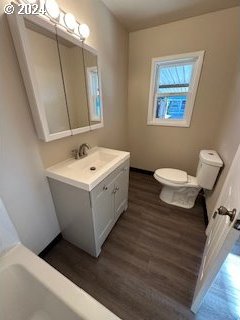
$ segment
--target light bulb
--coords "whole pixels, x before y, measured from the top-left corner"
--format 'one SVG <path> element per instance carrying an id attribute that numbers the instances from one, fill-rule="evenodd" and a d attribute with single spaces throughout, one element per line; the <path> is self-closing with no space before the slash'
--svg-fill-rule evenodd
<path id="1" fill-rule="evenodd" d="M 46 10 L 49 16 L 55 20 L 57 20 L 58 19 L 60 14 L 60 10 L 58 5 L 56 1 L 54 0 L 46 0 L 45 5 Z"/>
<path id="2" fill-rule="evenodd" d="M 66 13 L 64 16 L 64 21 L 66 26 L 69 30 L 74 31 L 76 26 L 76 20 L 73 14 L 69 13 Z"/>
<path id="3" fill-rule="evenodd" d="M 38 3 L 38 0 L 28 0 L 26 1 L 30 4 L 34 4 Z"/>
<path id="4" fill-rule="evenodd" d="M 33 4 L 37 4 L 38 2 L 38 0 L 19 0 L 18 2 L 22 3 L 26 3 L 32 5 Z"/>
<path id="5" fill-rule="evenodd" d="M 79 33 L 82 39 L 84 40 L 89 37 L 90 33 L 90 30 L 87 24 L 80 24 L 79 27 Z"/>

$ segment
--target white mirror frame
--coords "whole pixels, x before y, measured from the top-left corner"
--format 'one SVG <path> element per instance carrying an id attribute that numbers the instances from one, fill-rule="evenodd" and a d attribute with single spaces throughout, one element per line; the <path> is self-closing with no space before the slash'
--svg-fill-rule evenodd
<path id="1" fill-rule="evenodd" d="M 31 109 L 33 118 L 38 136 L 42 140 L 47 142 L 78 134 L 103 127 L 103 106 L 102 109 L 102 116 L 101 123 L 90 126 L 90 120 L 89 121 L 89 126 L 81 128 L 73 129 L 51 134 L 49 130 L 46 114 L 43 103 L 41 101 L 37 82 L 32 62 L 26 30 L 24 19 L 25 19 L 55 34 L 57 29 L 58 34 L 79 46 L 97 55 L 97 51 L 93 48 L 85 44 L 74 35 L 69 33 L 64 29 L 52 22 L 46 17 L 42 15 L 18 15 L 15 9 L 13 14 L 7 16 L 18 59 Z M 102 98 L 100 71 L 99 72 L 100 93 Z"/>

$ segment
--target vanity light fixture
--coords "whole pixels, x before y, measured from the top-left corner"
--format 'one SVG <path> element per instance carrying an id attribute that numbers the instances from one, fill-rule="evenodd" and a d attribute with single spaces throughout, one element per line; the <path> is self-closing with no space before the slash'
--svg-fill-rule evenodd
<path id="1" fill-rule="evenodd" d="M 58 20 L 60 15 L 60 9 L 56 1 L 54 0 L 46 0 L 45 5 L 46 11 L 47 13 L 50 17 L 51 18 L 55 20 Z"/>
<path id="2" fill-rule="evenodd" d="M 89 37 L 90 33 L 90 29 L 87 24 L 81 24 L 77 22 L 75 17 L 74 15 L 70 13 L 66 13 L 62 10 L 60 8 L 56 0 L 16 0 L 20 3 L 39 4 L 39 6 L 43 8 L 45 7 L 45 11 L 44 15 L 54 22 L 56 25 L 56 23 L 65 28 L 69 31 L 74 33 L 76 36 L 80 37 L 80 40 L 83 41 L 87 39 Z"/>
<path id="3" fill-rule="evenodd" d="M 73 32 L 75 30 L 76 26 L 77 23 L 75 18 L 73 14 L 69 13 L 66 13 L 64 16 L 64 21 L 67 28 L 69 30 Z"/>
<path id="4" fill-rule="evenodd" d="M 90 34 L 90 30 L 87 24 L 80 24 L 78 28 L 79 33 L 82 41 L 83 40 L 84 40 L 88 38 Z"/>

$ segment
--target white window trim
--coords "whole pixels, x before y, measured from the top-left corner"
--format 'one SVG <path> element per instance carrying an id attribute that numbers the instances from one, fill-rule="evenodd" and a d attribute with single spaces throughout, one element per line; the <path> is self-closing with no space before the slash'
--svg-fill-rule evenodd
<path id="1" fill-rule="evenodd" d="M 151 76 L 149 96 L 148 112 L 148 116 L 147 123 L 149 125 L 174 126 L 179 127 L 190 127 L 191 119 L 194 106 L 195 100 L 200 78 L 202 67 L 205 51 L 199 51 L 195 52 L 181 54 L 168 56 L 155 58 L 152 59 L 151 70 Z M 157 68 L 155 67 L 159 64 L 162 65 L 174 62 L 175 59 L 178 63 L 180 59 L 184 60 L 193 59 L 195 60 L 195 66 L 193 70 L 192 78 L 191 82 L 192 86 L 188 93 L 188 97 L 186 105 L 186 112 L 184 120 L 159 119 L 155 118 L 155 105 L 154 101 L 155 99 L 155 82 L 156 72 Z"/>

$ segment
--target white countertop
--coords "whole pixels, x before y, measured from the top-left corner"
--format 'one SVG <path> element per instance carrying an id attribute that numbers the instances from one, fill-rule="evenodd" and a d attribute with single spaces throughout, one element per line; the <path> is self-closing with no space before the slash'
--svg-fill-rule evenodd
<path id="1" fill-rule="evenodd" d="M 95 147 L 89 151 L 87 156 L 81 159 L 76 160 L 72 158 L 65 161 L 59 163 L 46 169 L 46 175 L 51 178 L 71 185 L 85 190 L 90 191 L 120 165 L 125 161 L 130 158 L 130 153 L 122 151 L 110 149 L 99 147 Z M 96 170 L 90 170 L 93 166 Z"/>

